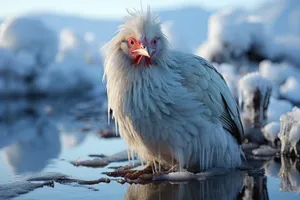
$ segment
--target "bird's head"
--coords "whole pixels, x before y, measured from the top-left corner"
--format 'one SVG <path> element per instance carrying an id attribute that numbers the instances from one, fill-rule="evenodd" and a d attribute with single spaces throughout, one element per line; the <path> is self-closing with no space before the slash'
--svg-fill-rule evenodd
<path id="1" fill-rule="evenodd" d="M 131 65 L 137 67 L 144 66 L 149 67 L 156 64 L 159 60 L 163 58 L 168 47 L 166 38 L 161 29 L 161 25 L 159 20 L 157 16 L 153 16 L 149 8 L 147 12 L 139 11 L 132 13 L 129 12 L 129 16 L 126 18 L 125 23 L 120 26 L 118 34 L 108 43 L 110 49 L 110 53 L 116 53 L 124 59 L 130 62 Z"/>

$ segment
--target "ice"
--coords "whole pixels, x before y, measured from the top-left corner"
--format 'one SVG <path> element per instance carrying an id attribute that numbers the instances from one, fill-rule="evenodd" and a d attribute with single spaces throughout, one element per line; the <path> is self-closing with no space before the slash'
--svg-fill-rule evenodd
<path id="1" fill-rule="evenodd" d="M 293 106 L 290 102 L 285 100 L 281 100 L 271 97 L 269 107 L 267 113 L 267 118 L 268 122 L 277 121 L 279 122 L 280 118 L 280 116 L 286 113 L 291 111 L 293 107 Z"/>
<path id="2" fill-rule="evenodd" d="M 6 184 L 0 184 L 0 198 L 4 200 L 5 199 L 10 199 L 18 196 L 22 194 L 25 194 L 38 188 L 44 187 L 45 186 L 54 187 L 54 185 L 53 181 L 50 181 L 38 183 L 34 183 L 26 181 L 22 180 L 24 181 L 17 181 L 12 183 Z"/>
<path id="3" fill-rule="evenodd" d="M 300 147 L 299 143 L 300 139 L 300 110 L 298 107 L 294 107 L 292 111 L 285 114 L 280 117 L 280 130 L 279 137 L 281 141 L 282 146 L 281 147 L 281 151 L 284 155 L 285 154 L 289 155 L 294 152 L 296 156 L 299 156 Z"/>
<path id="4" fill-rule="evenodd" d="M 299 77 L 298 79 L 294 77 L 289 77 L 284 84 L 280 86 L 280 92 L 281 96 L 295 103 L 300 103 L 300 81 Z"/>
<path id="5" fill-rule="evenodd" d="M 182 172 L 172 172 L 168 174 L 164 174 L 154 177 L 154 180 L 159 181 L 157 180 L 162 181 L 162 180 L 167 181 L 165 180 L 169 181 L 175 181 L 179 182 L 180 181 L 184 181 L 197 180 L 197 175 L 193 173 L 186 171 Z"/>
<path id="6" fill-rule="evenodd" d="M 277 146 L 276 145 L 275 143 L 278 138 L 278 135 L 280 131 L 280 123 L 278 122 L 271 122 L 269 123 L 262 128 L 262 133 L 266 140 L 270 142 L 273 146 Z"/>
<path id="7" fill-rule="evenodd" d="M 263 157 L 272 157 L 276 155 L 280 150 L 272 147 L 268 145 L 263 145 L 259 146 L 259 148 L 252 150 L 252 154 L 256 156 Z"/>
<path id="8" fill-rule="evenodd" d="M 113 162 L 117 162 L 128 161 L 128 155 L 127 151 L 122 151 L 120 152 L 119 152 L 110 156 L 106 156 L 100 155 L 98 157 L 100 157 L 102 158 L 95 158 L 91 160 L 85 160 L 71 161 L 71 164 L 75 165 L 73 166 L 78 166 L 95 167 L 103 167 Z M 96 155 L 95 154 L 91 157 L 97 157 L 98 156 Z M 136 159 L 135 155 L 131 158 Z"/>
<path id="9" fill-rule="evenodd" d="M 267 113 L 269 102 L 270 97 L 272 89 L 272 85 L 271 82 L 265 79 L 261 76 L 259 72 L 252 72 L 242 77 L 239 81 L 238 85 L 239 89 L 238 88 L 239 96 L 239 105 L 243 113 L 243 117 L 249 119 L 251 123 L 258 126 L 262 125 L 267 117 Z"/>

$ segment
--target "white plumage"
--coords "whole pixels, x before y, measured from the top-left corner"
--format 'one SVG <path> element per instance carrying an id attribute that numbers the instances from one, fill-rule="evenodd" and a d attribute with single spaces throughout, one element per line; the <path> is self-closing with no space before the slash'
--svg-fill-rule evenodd
<path id="1" fill-rule="evenodd" d="M 119 33 L 106 45 L 105 74 L 107 87 L 108 103 L 109 109 L 113 110 L 113 116 L 121 136 L 127 143 L 131 152 L 137 153 L 141 159 L 147 162 L 155 162 L 170 166 L 177 164 L 181 167 L 198 167 L 202 170 L 219 167 L 226 168 L 234 168 L 242 164 L 242 152 L 240 145 L 243 135 L 243 129 L 240 119 L 238 107 L 223 78 L 210 63 L 197 56 L 173 51 L 169 49 L 167 41 L 161 30 L 160 23 L 157 18 L 149 10 L 145 13 L 141 12 L 131 13 L 124 24 L 120 26 Z"/>

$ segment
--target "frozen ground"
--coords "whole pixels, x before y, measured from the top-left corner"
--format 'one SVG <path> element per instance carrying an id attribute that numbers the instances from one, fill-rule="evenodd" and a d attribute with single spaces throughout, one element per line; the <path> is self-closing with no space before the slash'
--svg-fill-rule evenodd
<path id="1" fill-rule="evenodd" d="M 126 160 L 127 156 L 122 153 L 115 157 L 105 158 L 105 165 L 88 167 L 72 165 L 73 161 L 94 160 L 96 155 L 112 155 L 126 149 L 126 145 L 121 138 L 105 139 L 98 135 L 99 129 L 106 128 L 106 115 L 99 109 L 97 115 L 85 113 L 85 118 L 79 117 L 79 111 L 94 105 L 90 98 L 67 101 L 41 101 L 37 104 L 33 101 L 1 102 L 1 105 L 5 105 L 7 118 L 1 120 L 0 127 L 2 131 L 0 149 L 0 199 L 7 199 L 12 196 L 16 199 L 78 199 L 82 198 L 97 199 L 101 198 L 122 199 L 128 199 L 145 197 L 155 200 L 159 195 L 163 199 L 186 199 L 198 199 L 199 195 L 206 199 L 212 199 L 217 196 L 227 197 L 227 199 L 232 199 L 239 195 L 246 197 L 251 193 L 265 199 L 266 191 L 271 199 L 299 199 L 295 192 L 300 188 L 299 184 L 300 174 L 294 166 L 298 165 L 299 161 L 285 160 L 284 166 L 280 163 L 280 158 L 266 157 L 262 160 L 253 160 L 253 166 L 263 166 L 268 172 L 267 176 L 252 178 L 241 172 L 234 172 L 227 175 L 196 181 L 189 182 L 189 180 L 196 180 L 197 176 L 185 172 L 172 174 L 167 177 L 160 177 L 160 179 L 168 179 L 174 183 L 167 182 L 159 184 L 136 185 L 122 184 L 113 179 L 108 184 L 105 178 L 109 178 L 101 172 L 114 171 L 110 168 L 128 164 Z M 65 103 L 77 108 L 78 112 L 69 112 Z M 31 109 L 31 113 L 19 118 L 24 111 Z M 278 176 L 279 170 L 285 173 L 283 179 Z M 250 187 L 255 183 L 259 190 Z M 295 191 L 282 193 L 280 188 L 284 191 Z M 33 123 L 33 121 L 39 121 L 44 123 Z M 244 187 L 248 189 L 244 191 L 240 189 Z M 288 184 L 293 181 L 292 187 Z"/>

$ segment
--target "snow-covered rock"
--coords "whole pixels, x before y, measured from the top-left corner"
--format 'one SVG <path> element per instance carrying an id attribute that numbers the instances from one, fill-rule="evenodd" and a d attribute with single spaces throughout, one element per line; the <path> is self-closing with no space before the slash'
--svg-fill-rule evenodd
<path id="1" fill-rule="evenodd" d="M 267 112 L 272 89 L 272 85 L 271 82 L 265 79 L 257 72 L 252 72 L 242 77 L 239 81 L 238 85 L 239 89 L 238 88 L 239 98 L 239 105 L 242 112 L 242 116 L 250 120 L 251 123 L 258 127 L 263 126 L 264 121 L 267 117 Z"/>
<path id="2" fill-rule="evenodd" d="M 295 103 L 300 103 L 300 76 L 298 79 L 294 77 L 289 77 L 284 84 L 280 86 L 280 92 L 281 96 Z"/>
<path id="3" fill-rule="evenodd" d="M 222 10 L 212 15 L 209 20 L 208 39 L 198 50 L 198 54 L 209 60 L 220 63 L 225 62 L 232 63 L 235 59 L 242 60 L 261 60 L 265 55 L 266 44 L 270 39 L 260 18 L 256 17 L 248 16 L 245 11 L 232 9 L 228 9 L 226 10 Z"/>
<path id="4" fill-rule="evenodd" d="M 86 92 L 98 85 L 103 89 L 101 80 L 102 74 L 101 62 L 98 44 L 95 40 L 95 36 L 91 32 L 87 32 L 84 37 L 79 36 L 69 29 L 63 29 L 60 34 L 59 50 L 58 48 L 57 33 L 46 27 L 41 21 L 25 17 L 17 17 L 5 21 L 1 24 L 0 31 L 0 96 L 9 96 L 44 95 L 66 95 L 76 92 Z"/>
<path id="5" fill-rule="evenodd" d="M 300 110 L 298 107 L 294 107 L 292 111 L 287 113 L 286 114 L 281 116 L 280 121 L 280 130 L 279 137 L 281 141 L 282 146 L 281 147 L 281 152 L 284 154 L 290 154 L 294 152 L 296 156 L 300 156 Z"/>
<path id="6" fill-rule="evenodd" d="M 240 66 L 241 64 L 254 63 L 258 64 L 261 61 L 266 59 L 278 62 L 279 61 L 287 61 L 300 65 L 300 57 L 298 56 L 300 49 L 300 36 L 299 31 L 285 30 L 284 34 L 277 34 L 271 29 L 275 28 L 269 25 L 272 24 L 276 24 L 276 31 L 280 30 L 293 20 L 294 22 L 292 27 L 290 23 L 290 28 L 296 26 L 300 24 L 300 20 L 296 19 L 298 10 L 294 8 L 296 3 L 294 2 L 290 4 L 289 3 L 296 0 L 278 0 L 273 3 L 269 3 L 268 5 L 276 9 L 276 14 L 269 9 L 268 14 L 276 17 L 270 17 L 267 21 L 264 11 L 260 12 L 246 11 L 235 9 L 225 9 L 217 12 L 210 16 L 208 30 L 208 37 L 207 41 L 200 45 L 197 54 L 211 61 L 221 63 L 226 62 Z M 286 2 L 286 6 L 281 10 L 276 7 L 279 2 Z M 281 16 L 287 16 L 290 15 L 290 18 L 285 17 L 286 24 L 283 23 Z M 292 10 L 294 14 L 291 13 Z"/>

